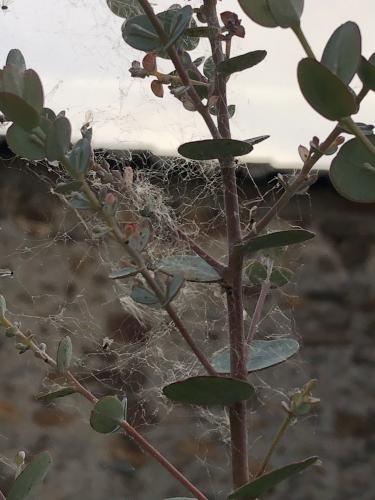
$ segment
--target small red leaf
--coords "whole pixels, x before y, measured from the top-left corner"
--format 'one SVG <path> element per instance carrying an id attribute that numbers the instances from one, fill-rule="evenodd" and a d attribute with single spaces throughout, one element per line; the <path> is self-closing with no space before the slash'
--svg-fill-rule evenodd
<path id="1" fill-rule="evenodd" d="M 142 62 L 143 68 L 147 71 L 151 73 L 155 71 L 156 69 L 156 55 L 153 53 L 149 53 L 145 55 Z"/>
<path id="2" fill-rule="evenodd" d="M 164 93 L 163 84 L 157 80 L 153 80 L 151 83 L 151 89 L 155 96 L 162 98 L 164 95 Z"/>
<path id="3" fill-rule="evenodd" d="M 298 152 L 301 159 L 304 164 L 307 160 L 309 156 L 309 151 L 305 146 L 301 145 L 298 148 Z"/>

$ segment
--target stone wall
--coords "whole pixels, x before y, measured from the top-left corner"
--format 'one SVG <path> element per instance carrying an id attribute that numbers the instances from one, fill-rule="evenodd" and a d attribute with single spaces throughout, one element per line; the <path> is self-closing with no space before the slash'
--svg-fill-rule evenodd
<path id="1" fill-rule="evenodd" d="M 327 178 L 323 174 L 308 195 L 298 196 L 282 214 L 277 228 L 292 223 L 317 231 L 316 239 L 290 256 L 288 263 L 297 273 L 296 289 L 287 290 L 274 301 L 269 301 L 266 311 L 274 311 L 262 322 L 260 334 L 273 335 L 287 327 L 301 341 L 302 349 L 298 356 L 271 370 L 259 373 L 251 380 L 260 390 L 252 412 L 250 441 L 251 467 L 255 470 L 276 427 L 283 416 L 280 406 L 284 394 L 312 378 L 318 378 L 318 395 L 322 401 L 315 413 L 291 428 L 274 458 L 273 466 L 315 455 L 319 456 L 323 464 L 282 485 L 267 497 L 276 500 L 374 500 L 375 492 L 372 476 L 375 465 L 375 409 L 374 386 L 375 349 L 375 244 L 374 206 L 350 204 L 334 192 Z M 54 350 L 60 337 L 68 332 L 80 351 L 75 360 L 77 370 L 87 377 L 87 383 L 98 394 L 119 390 L 129 394 L 129 419 L 179 467 L 206 492 L 210 499 L 223 500 L 230 489 L 227 481 L 229 460 L 223 438 L 226 434 L 214 426 L 226 424 L 216 413 L 207 424 L 205 415 L 181 408 L 155 410 L 153 403 L 140 406 L 136 393 L 151 389 L 155 374 L 131 356 L 131 346 L 147 344 L 147 325 L 141 325 L 121 308 L 108 277 L 108 268 L 96 245 L 87 239 L 77 219 L 49 193 L 47 188 L 19 162 L 7 159 L 0 167 L 0 267 L 14 269 L 14 279 L 1 279 L 1 293 L 6 295 L 13 318 L 20 321 L 24 329 L 34 332 Z M 35 400 L 34 395 L 43 391 L 48 374 L 30 354 L 17 355 L 8 339 L 0 338 L 0 368 L 2 383 L 0 394 L 1 455 L 12 457 L 19 448 L 32 453 L 49 448 L 56 463 L 38 496 L 39 500 L 105 499 L 120 500 L 157 500 L 186 493 L 129 439 L 119 434 L 101 436 L 90 430 L 88 405 L 75 396 L 46 408 Z M 165 356 L 179 356 L 182 348 L 174 340 L 152 346 L 162 348 Z M 223 340 L 223 326 L 219 319 L 211 337 L 210 350 L 215 351 Z M 114 338 L 117 352 L 103 353 L 101 344 L 104 336 Z M 5 488 L 10 479 L 9 469 L 0 464 L 0 482 Z M 254 196 L 252 184 L 243 178 L 242 188 L 248 200 Z M 269 168 L 256 182 L 265 191 L 270 172 Z M 96 378 L 86 376 L 90 369 L 95 369 Z M 195 322 L 197 340 L 201 333 Z"/>

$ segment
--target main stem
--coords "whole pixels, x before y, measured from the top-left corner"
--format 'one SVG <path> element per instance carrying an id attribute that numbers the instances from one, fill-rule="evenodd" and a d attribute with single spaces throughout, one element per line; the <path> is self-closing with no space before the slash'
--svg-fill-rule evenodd
<path id="1" fill-rule="evenodd" d="M 227 285 L 226 289 L 231 360 L 231 375 L 239 379 L 247 380 L 246 360 L 246 345 L 244 333 L 242 283 L 242 275 L 243 259 L 235 250 L 235 244 L 241 240 L 241 232 L 236 174 L 233 157 L 229 157 L 220 160 L 223 180 L 228 252 L 228 266 L 226 274 Z M 248 482 L 249 477 L 247 435 L 247 413 L 246 402 L 238 402 L 229 409 L 231 440 L 233 486 L 237 488 Z M 226 86 L 226 79 L 222 74 L 216 73 L 216 92 L 219 97 L 217 105 L 218 111 L 218 129 L 222 138 L 231 138 L 227 105 Z M 204 0 L 208 26 L 220 27 L 216 9 L 216 0 Z M 213 59 L 216 66 L 225 58 L 219 37 L 214 37 L 210 39 Z"/>

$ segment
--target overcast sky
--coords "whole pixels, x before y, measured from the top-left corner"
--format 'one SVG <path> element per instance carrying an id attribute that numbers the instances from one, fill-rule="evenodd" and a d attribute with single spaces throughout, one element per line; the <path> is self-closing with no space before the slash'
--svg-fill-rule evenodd
<path id="1" fill-rule="evenodd" d="M 47 105 L 55 110 L 66 109 L 77 134 L 87 112 L 93 112 L 95 141 L 97 145 L 106 145 L 124 149 L 135 147 L 148 147 L 159 153 L 175 153 L 179 144 L 190 140 L 208 138 L 209 134 L 199 115 L 184 110 L 178 101 L 167 93 L 163 100 L 153 96 L 149 88 L 149 80 L 131 79 L 128 70 L 134 58 L 140 60 L 144 54 L 134 50 L 124 43 L 121 37 L 122 20 L 111 13 L 104 0 L 0 0 L 9 5 L 8 11 L 0 11 L 0 65 L 4 64 L 7 53 L 12 48 L 19 48 L 24 53 L 28 66 L 37 70 L 44 84 Z M 261 64 L 231 78 L 229 90 L 229 103 L 238 106 L 232 122 L 232 138 L 243 139 L 265 134 L 272 135 L 269 140 L 257 146 L 251 156 L 252 160 L 271 161 L 274 165 L 285 166 L 299 162 L 297 145 L 307 143 L 314 134 L 323 139 L 333 125 L 310 109 L 298 89 L 295 67 L 304 54 L 291 30 L 263 28 L 249 21 L 239 8 L 236 0 L 224 0 L 219 4 L 220 10 L 234 10 L 243 20 L 247 34 L 245 39 L 235 38 L 233 45 L 233 55 L 259 49 L 267 49 L 268 55 Z M 305 33 L 318 57 L 333 30 L 348 19 L 357 22 L 361 28 L 363 40 L 363 53 L 367 58 L 375 49 L 375 0 L 306 0 L 302 22 Z M 375 93 L 366 99 L 356 120 L 371 123 L 375 121 Z M 178 0 L 160 0 L 155 3 L 159 12 Z M 194 56 L 207 55 L 207 45 L 201 43 Z M 170 71 L 169 61 L 160 61 L 160 70 Z M 357 92 L 360 87 L 359 80 L 353 80 L 352 86 Z M 200 1 L 193 1 L 191 5 L 199 5 Z"/>

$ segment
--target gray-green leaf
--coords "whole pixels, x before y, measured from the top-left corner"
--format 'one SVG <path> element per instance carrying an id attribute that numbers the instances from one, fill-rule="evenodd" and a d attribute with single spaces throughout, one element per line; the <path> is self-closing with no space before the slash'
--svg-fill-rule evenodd
<path id="1" fill-rule="evenodd" d="M 65 373 L 69 368 L 71 362 L 73 349 L 72 343 L 70 337 L 66 336 L 60 341 L 58 346 L 56 362 L 57 362 L 57 368 L 60 373 Z"/>
<path id="2" fill-rule="evenodd" d="M 319 457 L 311 457 L 300 462 L 293 463 L 278 469 L 272 471 L 248 483 L 231 493 L 228 498 L 230 500 L 247 500 L 260 497 L 272 489 L 278 484 L 291 476 L 301 472 L 308 467 L 316 463 Z"/>
<path id="3" fill-rule="evenodd" d="M 124 418 L 124 407 L 120 400 L 113 396 L 105 396 L 97 402 L 91 412 L 90 423 L 91 427 L 97 432 L 105 434 L 114 432 L 119 428 L 119 424 Z"/>
<path id="4" fill-rule="evenodd" d="M 52 463 L 52 456 L 47 452 L 43 452 L 34 458 L 34 460 L 29 464 L 26 467 L 17 478 L 13 484 L 7 496 L 7 500 L 25 500 L 38 484 L 42 482 L 46 475 Z"/>
<path id="5" fill-rule="evenodd" d="M 361 54 L 361 34 L 358 26 L 356 23 L 349 21 L 337 28 L 331 36 L 324 50 L 321 62 L 329 69 L 341 79 L 344 83 L 349 84 L 356 73 L 360 64 Z"/>

